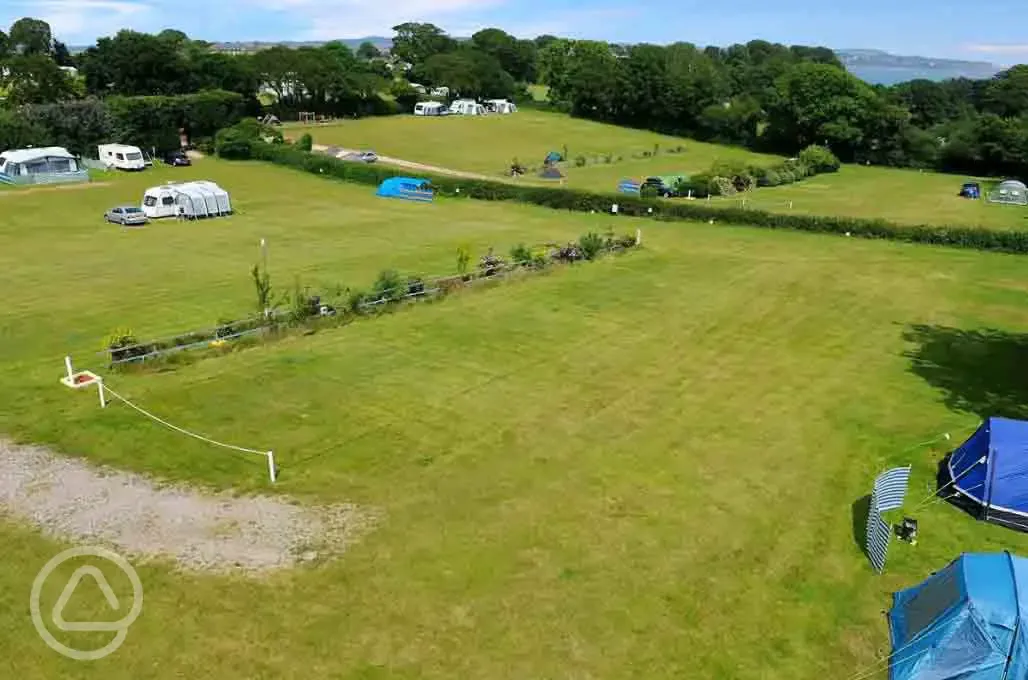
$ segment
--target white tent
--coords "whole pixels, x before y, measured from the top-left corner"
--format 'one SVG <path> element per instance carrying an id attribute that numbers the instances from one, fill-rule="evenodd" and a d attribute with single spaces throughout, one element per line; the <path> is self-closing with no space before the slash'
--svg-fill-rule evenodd
<path id="1" fill-rule="evenodd" d="M 485 107 L 472 100 L 463 99 L 453 101 L 449 108 L 451 114 L 466 115 L 483 115 L 487 113 Z"/>
<path id="2" fill-rule="evenodd" d="M 1006 180 L 999 184 L 998 187 L 989 194 L 988 199 L 990 202 L 1017 205 L 1028 205 L 1028 187 L 1022 182 L 1018 180 Z"/>
<path id="3" fill-rule="evenodd" d="M 513 103 L 505 99 L 493 99 L 485 101 L 485 106 L 490 112 L 502 114 L 508 114 L 517 112 L 517 106 Z"/>
<path id="4" fill-rule="evenodd" d="M 171 183 L 147 189 L 144 195 L 142 208 L 147 217 L 154 218 L 181 216 L 190 219 L 228 215 L 232 213 L 229 193 L 213 182 L 201 180 L 176 184 Z"/>

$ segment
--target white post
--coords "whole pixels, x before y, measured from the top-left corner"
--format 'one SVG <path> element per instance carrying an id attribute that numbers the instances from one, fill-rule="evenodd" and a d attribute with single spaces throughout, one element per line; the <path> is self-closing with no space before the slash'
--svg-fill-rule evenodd
<path id="1" fill-rule="evenodd" d="M 789 204 L 789 209 L 791 210 L 793 207 L 793 201 L 790 201 Z"/>
<path id="2" fill-rule="evenodd" d="M 104 392 L 104 388 L 102 379 L 98 379 L 97 383 L 98 389 L 99 400 L 101 408 L 106 408 L 106 401 Z"/>
<path id="3" fill-rule="evenodd" d="M 69 382 L 72 382 L 73 374 L 74 374 L 72 365 L 72 361 L 70 356 L 65 356 L 65 363 L 67 375 Z"/>
<path id="4" fill-rule="evenodd" d="M 637 227 L 636 238 L 636 246 L 641 245 L 641 229 Z"/>
<path id="5" fill-rule="evenodd" d="M 276 481 L 276 470 L 274 462 L 273 451 L 268 451 L 266 455 L 267 455 L 269 473 L 270 481 L 275 484 Z"/>

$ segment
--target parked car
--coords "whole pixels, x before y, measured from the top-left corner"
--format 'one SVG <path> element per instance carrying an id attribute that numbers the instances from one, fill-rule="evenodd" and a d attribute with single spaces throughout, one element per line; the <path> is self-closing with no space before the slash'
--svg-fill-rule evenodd
<path id="1" fill-rule="evenodd" d="M 119 224 L 125 226 L 134 226 L 148 223 L 148 218 L 141 208 L 134 206 L 118 206 L 107 211 L 104 216 L 105 222 Z"/>
<path id="2" fill-rule="evenodd" d="M 363 151 L 359 153 L 359 160 L 360 160 L 366 163 L 373 163 L 378 160 L 378 156 L 372 151 Z"/>
<path id="3" fill-rule="evenodd" d="M 191 166 L 191 161 L 187 155 L 182 151 L 174 151 L 167 154 L 164 161 L 169 165 L 175 167 L 180 167 Z"/>

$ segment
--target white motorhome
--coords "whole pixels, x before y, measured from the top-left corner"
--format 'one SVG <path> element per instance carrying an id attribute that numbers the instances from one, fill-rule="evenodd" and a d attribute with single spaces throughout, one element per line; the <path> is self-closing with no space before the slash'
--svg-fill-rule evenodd
<path id="1" fill-rule="evenodd" d="M 420 102 L 416 104 L 413 113 L 417 116 L 435 116 L 446 115 L 450 112 L 443 103 L 432 101 Z"/>
<path id="2" fill-rule="evenodd" d="M 451 114 L 462 115 L 484 115 L 488 112 L 485 107 L 473 100 L 465 99 L 459 99 L 451 103 L 449 110 Z"/>
<path id="3" fill-rule="evenodd" d="M 118 144 L 100 144 L 98 148 L 99 159 L 108 169 L 115 168 L 123 170 L 142 170 L 147 166 L 142 152 L 137 146 Z"/>
<path id="4" fill-rule="evenodd" d="M 181 183 L 171 183 L 147 189 L 144 195 L 142 206 L 143 211 L 149 218 L 178 217 L 190 219 L 228 215 L 232 213 L 231 201 L 228 192 L 213 182 L 201 180 Z"/>
<path id="5" fill-rule="evenodd" d="M 491 99 L 484 102 L 486 108 L 489 112 L 501 114 L 509 114 L 517 112 L 517 107 L 514 103 L 504 99 Z"/>

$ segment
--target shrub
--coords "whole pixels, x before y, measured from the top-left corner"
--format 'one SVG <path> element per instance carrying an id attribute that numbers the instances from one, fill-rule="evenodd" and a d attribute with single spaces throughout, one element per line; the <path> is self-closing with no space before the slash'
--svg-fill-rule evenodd
<path id="1" fill-rule="evenodd" d="M 710 188 L 710 195 L 717 196 L 734 196 L 737 192 L 734 184 L 729 178 L 720 176 L 711 177 Z"/>
<path id="2" fill-rule="evenodd" d="M 604 241 L 597 233 L 590 232 L 580 237 L 578 244 L 582 257 L 586 260 L 592 260 L 604 250 Z"/>
<path id="3" fill-rule="evenodd" d="M 256 298 L 256 310 L 266 318 L 269 314 L 272 307 L 272 290 L 270 276 L 266 271 L 262 271 L 258 265 L 254 265 L 251 271 L 251 277 L 254 283 Z"/>
<path id="4" fill-rule="evenodd" d="M 834 153 L 825 147 L 816 145 L 810 145 L 801 151 L 798 157 L 800 162 L 812 169 L 816 174 L 837 172 L 841 167 L 841 163 Z"/>
<path id="5" fill-rule="evenodd" d="M 779 172 L 774 168 L 763 168 L 757 178 L 757 185 L 760 187 L 772 187 L 780 185 L 782 182 Z"/>
<path id="6" fill-rule="evenodd" d="M 371 297 L 373 302 L 397 302 L 404 296 L 406 288 L 399 274 L 394 270 L 385 270 L 381 271 L 372 287 Z"/>
<path id="7" fill-rule="evenodd" d="M 580 155 L 576 157 L 574 163 L 576 167 L 583 167 L 587 164 L 587 160 L 584 156 Z"/>
<path id="8" fill-rule="evenodd" d="M 513 264 L 524 266 L 528 266 L 532 264 L 534 258 L 531 250 L 522 243 L 513 247 L 510 252 L 510 257 Z"/>
<path id="9" fill-rule="evenodd" d="M 299 150 L 309 152 L 312 150 L 313 144 L 313 137 L 308 133 L 304 133 L 297 142 L 296 145 Z"/>
<path id="10" fill-rule="evenodd" d="M 135 358 L 139 358 L 148 354 L 153 350 L 151 346 L 139 343 L 131 331 L 126 329 L 119 329 L 108 335 L 104 342 L 105 348 L 109 351 L 112 364 L 125 362 Z"/>
<path id="11" fill-rule="evenodd" d="M 358 314 L 363 313 L 365 305 L 369 302 L 369 297 L 367 293 L 358 289 L 353 290 L 349 290 L 346 299 L 346 307 L 351 313 Z"/>
<path id="12" fill-rule="evenodd" d="M 457 250 L 457 272 L 465 281 L 468 273 L 468 266 L 471 258 L 469 250 L 466 246 L 460 246 Z"/>
<path id="13" fill-rule="evenodd" d="M 779 173 L 779 185 L 785 185 L 793 183 L 797 181 L 797 178 L 795 174 L 791 169 L 783 168 Z"/>
<path id="14" fill-rule="evenodd" d="M 660 197 L 660 191 L 658 187 L 654 185 L 644 184 L 640 189 L 640 197 L 652 199 Z"/>

